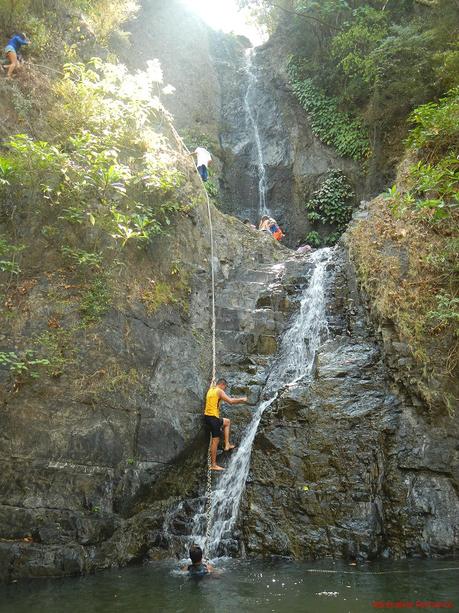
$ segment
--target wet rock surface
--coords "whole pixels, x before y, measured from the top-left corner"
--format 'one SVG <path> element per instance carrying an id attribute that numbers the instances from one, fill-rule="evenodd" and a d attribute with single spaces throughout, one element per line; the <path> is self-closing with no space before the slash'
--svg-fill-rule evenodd
<path id="1" fill-rule="evenodd" d="M 223 543 L 226 555 L 366 558 L 455 554 L 459 533 L 457 418 L 429 414 L 423 406 L 414 406 L 383 359 L 381 339 L 371 326 L 355 284 L 355 277 L 343 250 L 338 249 L 327 269 L 327 314 L 329 334 L 316 355 L 311 385 L 299 383 L 285 389 L 263 416 L 252 451 L 251 467 L 233 540 Z M 101 402 L 77 403 L 59 394 L 43 403 L 30 393 L 20 403 L 12 399 L 2 407 L 0 499 L 0 571 L 2 580 L 86 573 L 100 568 L 137 563 L 145 559 L 182 555 L 190 536 L 205 525 L 206 453 L 208 442 L 201 415 L 210 357 L 209 316 L 209 287 L 200 263 L 196 268 L 195 312 L 187 323 L 172 315 L 167 326 L 138 312 L 136 318 L 160 346 L 147 386 L 152 396 L 135 395 L 108 407 Z M 313 268 L 306 256 L 297 256 L 225 216 L 216 222 L 217 256 L 218 372 L 230 381 L 230 394 L 247 394 L 252 406 L 260 401 L 280 339 L 296 310 Z M 233 438 L 238 442 L 253 413 L 249 406 L 222 408 L 233 421 Z M 144 335 L 131 338 L 130 354 L 141 355 L 147 341 Z M 182 399 L 169 405 L 167 391 L 184 382 Z M 225 466 L 229 458 L 223 453 L 218 460 Z"/>
<path id="2" fill-rule="evenodd" d="M 177 90 L 162 101 L 172 113 L 177 128 L 186 142 L 199 142 L 209 149 L 213 157 L 214 182 L 220 187 L 218 197 L 222 210 L 243 219 L 248 218 L 256 224 L 259 220 L 259 162 L 255 138 L 245 105 L 245 100 L 249 84 L 248 55 L 251 43 L 244 37 L 214 32 L 200 19 L 176 0 L 172 0 L 166 5 L 159 0 L 151 0 L 142 7 L 140 17 L 130 25 L 133 35 L 132 48 L 121 53 L 124 60 L 133 70 L 153 58 L 158 58 L 163 69 L 165 83 L 171 83 Z M 358 165 L 351 160 L 342 158 L 312 134 L 306 114 L 291 91 L 286 70 L 288 55 L 284 32 L 280 32 L 253 53 L 252 70 L 255 80 L 248 100 L 258 127 L 266 175 L 268 208 L 286 232 L 285 243 L 291 246 L 304 241 L 310 225 L 305 214 L 305 204 L 331 169 L 340 169 L 350 178 L 359 199 L 364 193 L 364 179 Z"/>
<path id="3" fill-rule="evenodd" d="M 274 36 L 268 43 L 258 48 L 252 56 L 252 70 L 255 81 L 251 88 L 248 98 L 259 132 L 267 185 L 267 205 L 272 214 L 285 231 L 287 243 L 292 246 L 304 240 L 309 228 L 304 205 L 329 170 L 337 168 L 349 176 L 360 196 L 362 189 L 362 178 L 355 163 L 342 158 L 313 135 L 306 116 L 290 89 L 286 72 L 286 62 L 287 54 L 282 52 L 282 38 Z M 220 155 L 223 165 L 220 182 L 221 194 L 224 210 L 241 218 L 248 218 L 254 223 L 258 223 L 260 215 L 258 204 L 258 184 L 259 180 L 258 155 L 253 132 L 245 106 L 245 100 L 249 86 L 247 41 L 220 36 L 214 39 L 211 50 L 220 85 L 221 98 L 220 109 Z"/>
<path id="4" fill-rule="evenodd" d="M 397 378 L 383 359 L 379 335 L 373 331 L 355 286 L 353 270 L 339 250 L 330 269 L 328 296 L 329 336 L 317 353 L 311 386 L 298 384 L 284 391 L 278 401 L 264 414 L 254 444 L 250 474 L 241 513 L 240 525 L 242 550 L 248 555 L 279 555 L 305 558 L 336 557 L 370 559 L 380 556 L 394 557 L 455 554 L 459 545 L 458 452 L 459 417 L 431 416 L 425 407 L 413 406 L 409 394 L 392 382 Z"/>
<path id="5" fill-rule="evenodd" d="M 159 245 L 151 261 L 168 264 L 176 247 L 186 254 L 190 277 L 189 312 L 169 304 L 150 314 L 142 303 L 126 296 L 110 310 L 99 324 L 75 339 L 75 346 L 85 357 L 72 369 L 72 376 L 83 383 L 77 386 L 67 371 L 58 378 L 24 385 L 15 393 L 8 391 L 8 373 L 1 372 L 2 396 L 0 406 L 0 578 L 7 581 L 29 576 L 58 576 L 136 562 L 146 557 L 168 556 L 175 547 L 162 528 L 179 502 L 188 500 L 181 515 L 171 518 L 173 532 L 187 532 L 205 479 L 208 438 L 203 426 L 202 407 L 211 367 L 209 251 L 206 210 L 199 207 L 180 222 L 178 245 Z M 214 211 L 216 253 L 214 262 L 217 284 L 218 349 L 219 374 L 226 376 L 234 387 L 230 392 L 247 394 L 253 404 L 258 400 L 267 367 L 301 286 L 306 282 L 305 260 L 281 248 L 272 239 Z M 22 334 L 33 336 L 42 324 L 41 305 L 46 303 L 45 282 L 38 274 L 34 289 L 23 298 Z M 123 365 L 122 388 L 114 386 L 109 364 Z M 251 409 L 245 408 L 233 412 L 236 424 L 246 424 Z"/>
<path id="6" fill-rule="evenodd" d="M 187 312 L 175 305 L 166 305 L 153 315 L 138 298 L 128 297 L 113 305 L 96 330 L 77 332 L 73 341 L 80 365 L 70 373 L 48 379 L 46 387 L 37 382 L 0 400 L 0 580 L 78 574 L 180 553 L 195 523 L 203 520 L 208 437 L 202 425 L 202 407 L 211 365 L 209 259 L 206 211 L 193 210 L 178 230 L 176 252 L 161 241 L 150 255 L 149 268 L 171 263 L 178 255 L 187 261 L 190 294 Z M 459 416 L 433 415 L 405 389 L 407 350 L 373 330 L 355 285 L 355 278 L 343 252 L 338 250 L 329 268 L 328 305 L 329 336 L 317 354 L 312 384 L 286 388 L 276 403 L 264 414 L 252 453 L 252 467 L 237 529 L 226 550 L 235 555 L 285 555 L 300 558 L 447 555 L 457 552 L 459 533 Z M 247 394 L 251 406 L 259 402 L 277 348 L 311 273 L 307 257 L 298 257 L 233 219 L 215 213 L 219 374 L 230 380 L 232 395 Z M 255 220 L 257 175 L 254 150 L 241 106 L 246 85 L 243 40 L 214 37 L 194 18 L 178 21 L 172 2 L 143 42 L 142 61 L 168 55 L 167 31 L 175 31 L 169 65 L 165 63 L 166 81 L 182 87 L 171 106 L 180 128 L 190 120 L 199 133 L 222 136 L 218 153 L 224 164 L 221 187 L 225 210 Z M 353 165 L 342 161 L 315 139 L 287 87 L 281 64 L 267 45 L 258 53 L 254 68 L 259 74 L 258 111 L 266 161 L 269 205 L 294 242 L 306 232 L 303 204 L 325 171 L 338 166 L 358 180 Z M 18 301 L 19 320 L 6 323 L 0 334 L 1 350 L 7 350 L 15 334 L 33 335 L 43 332 L 52 313 L 47 296 L 51 278 L 36 265 L 30 287 Z M 234 407 L 223 413 L 232 418 L 236 442 L 250 419 L 252 407 Z M 152 0 L 145 13 L 153 17 L 165 3 Z M 66 325 L 76 316 L 69 301 L 63 306 Z M 131 270 L 147 279 L 150 269 L 135 270 L 135 258 Z M 1 370 L 0 391 L 5 389 L 7 373 Z M 79 376 L 83 384 L 75 391 L 74 379 Z M 191 50 L 186 40 L 190 35 L 196 44 Z"/>

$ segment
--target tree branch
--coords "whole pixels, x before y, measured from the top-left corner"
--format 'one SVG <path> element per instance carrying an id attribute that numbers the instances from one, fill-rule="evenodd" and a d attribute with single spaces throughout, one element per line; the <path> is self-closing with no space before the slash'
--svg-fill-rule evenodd
<path id="1" fill-rule="evenodd" d="M 340 31 L 341 29 L 329 23 L 325 22 L 318 18 L 308 14 L 299 12 L 285 8 L 272 2 L 267 2 L 268 5 L 290 14 L 308 19 L 318 23 L 328 28 L 332 29 L 336 31 Z M 436 0 L 430 0 L 432 1 L 436 2 Z M 420 1 L 422 0 L 417 0 Z"/>

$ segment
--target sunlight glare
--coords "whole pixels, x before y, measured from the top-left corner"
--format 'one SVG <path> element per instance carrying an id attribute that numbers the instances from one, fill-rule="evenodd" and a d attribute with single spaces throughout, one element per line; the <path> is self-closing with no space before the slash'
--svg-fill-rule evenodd
<path id="1" fill-rule="evenodd" d="M 224 32 L 233 32 L 248 37 L 254 45 L 258 45 L 264 42 L 264 35 L 259 29 L 248 21 L 246 12 L 238 9 L 236 0 L 181 0 L 187 7 L 197 14 L 211 27 L 216 30 L 220 30 Z"/>

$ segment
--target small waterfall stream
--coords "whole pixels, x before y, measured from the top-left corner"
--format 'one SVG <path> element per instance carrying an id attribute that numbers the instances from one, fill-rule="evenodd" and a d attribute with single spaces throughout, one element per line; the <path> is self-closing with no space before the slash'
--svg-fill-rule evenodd
<path id="1" fill-rule="evenodd" d="M 209 521 L 211 526 L 207 544 L 204 537 L 205 518 L 201 513 L 194 526 L 191 541 L 205 547 L 207 557 L 216 556 L 222 541 L 231 540 L 231 533 L 237 519 L 241 499 L 249 471 L 252 446 L 261 418 L 266 409 L 273 403 L 282 389 L 287 385 L 292 385 L 299 380 L 310 375 L 316 351 L 327 331 L 324 294 L 324 283 L 326 266 L 331 257 L 332 249 L 323 249 L 313 254 L 310 261 L 315 265 L 309 284 L 302 297 L 300 309 L 292 325 L 283 337 L 279 357 L 272 370 L 263 394 L 270 397 L 261 403 L 255 412 L 237 449 L 233 454 L 230 462 L 224 473 L 218 477 L 218 486 L 212 493 Z"/>
<path id="2" fill-rule="evenodd" d="M 256 81 L 256 76 L 253 66 L 253 58 L 254 48 L 249 48 L 246 53 L 246 70 L 248 78 L 248 84 L 244 100 L 244 106 L 250 127 L 253 134 L 257 156 L 258 180 L 258 193 L 259 197 L 258 208 L 258 215 L 259 219 L 263 215 L 271 215 L 267 203 L 267 184 L 266 171 L 264 163 L 263 152 L 261 140 L 257 122 L 258 114 L 256 107 L 257 102 L 255 89 Z"/>

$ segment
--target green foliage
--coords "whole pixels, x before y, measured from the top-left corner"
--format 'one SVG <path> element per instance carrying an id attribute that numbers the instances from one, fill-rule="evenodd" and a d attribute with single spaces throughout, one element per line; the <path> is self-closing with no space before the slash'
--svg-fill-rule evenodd
<path id="1" fill-rule="evenodd" d="M 90 252 L 80 249 L 73 249 L 69 247 L 62 247 L 62 253 L 71 260 L 79 266 L 91 268 L 95 269 L 99 269 L 102 263 L 103 256 L 101 252 Z"/>
<path id="2" fill-rule="evenodd" d="M 20 23 L 20 29 L 25 31 L 33 43 L 33 54 L 42 57 L 54 56 L 62 50 L 56 47 L 55 41 L 57 37 L 61 38 L 64 33 L 63 26 L 68 29 L 73 28 L 73 34 L 81 39 L 88 37 L 97 39 L 98 43 L 106 46 L 111 34 L 118 31 L 121 25 L 137 13 L 139 6 L 136 0 L 45 0 L 3 0 L 0 6 L 0 24 L 3 30 L 10 31 L 17 28 Z"/>
<path id="3" fill-rule="evenodd" d="M 456 324 L 454 328 L 455 334 L 459 338 L 459 297 L 451 296 L 447 291 L 441 291 L 436 298 L 437 304 L 436 309 L 429 312 L 429 316 L 437 323 L 443 326 L 451 323 Z"/>
<path id="4" fill-rule="evenodd" d="M 333 224 L 337 226 L 339 230 L 343 230 L 345 226 L 349 221 L 352 215 L 352 206 L 355 195 L 347 177 L 340 170 L 334 170 L 329 172 L 318 190 L 313 193 L 312 199 L 307 202 L 308 216 L 309 220 L 326 224 Z"/>
<path id="5" fill-rule="evenodd" d="M 306 237 L 306 241 L 314 247 L 318 247 L 322 245 L 331 246 L 335 244 L 339 239 L 347 224 L 351 219 L 355 195 L 351 185 L 346 176 L 340 170 L 333 170 L 328 173 L 318 189 L 313 193 L 312 197 L 306 204 L 308 220 L 318 229 L 332 226 L 336 230 L 323 237 L 315 230 L 310 232 Z"/>
<path id="6" fill-rule="evenodd" d="M 32 350 L 28 349 L 20 353 L 12 352 L 0 352 L 0 366 L 5 366 L 14 375 L 21 378 L 28 377 L 35 379 L 39 377 L 39 372 L 36 367 L 49 365 L 49 360 L 37 358 L 35 352 Z"/>
<path id="7" fill-rule="evenodd" d="M 458 42 L 459 4 L 454 0 L 442 0 L 441 10 L 430 7 L 422 8 L 419 3 L 408 0 L 401 2 L 389 2 L 373 0 L 357 0 L 351 3 L 344 0 L 301 0 L 290 2 L 286 9 L 294 13 L 283 13 L 282 26 L 294 58 L 294 71 L 290 60 L 290 77 L 295 92 L 311 120 L 314 132 L 325 142 L 338 149 L 340 153 L 358 160 L 364 159 L 369 151 L 367 135 L 387 148 L 399 150 L 404 133 L 401 128 L 406 117 L 413 108 L 441 95 L 444 91 L 459 84 L 459 46 Z M 348 133 L 349 128 L 354 137 L 343 144 L 338 135 Z M 352 147 L 362 136 L 367 143 Z M 354 131 L 354 122 L 362 127 Z M 335 115 L 336 110 L 345 116 Z M 302 16 L 295 17 L 295 11 Z"/>
<path id="8" fill-rule="evenodd" d="M 408 180 L 408 189 L 402 192 L 394 186 L 389 190 L 388 196 L 392 201 L 393 211 L 402 216 L 407 211 L 415 211 L 425 221 L 436 224 L 441 222 L 449 224 L 459 209 L 459 88 L 455 88 L 437 103 L 429 103 L 414 110 L 410 117 L 414 127 L 406 141 L 411 149 L 422 158 L 410 166 Z"/>
<path id="9" fill-rule="evenodd" d="M 322 245 L 322 239 L 320 235 L 319 235 L 317 231 L 310 231 L 305 238 L 306 243 L 312 246 L 313 247 L 321 247 Z"/>
<path id="10" fill-rule="evenodd" d="M 408 137 L 410 167 L 403 167 L 396 184 L 390 188 L 386 196 L 389 206 L 379 213 L 377 221 L 385 218 L 385 226 L 369 233 L 360 225 L 352 242 L 355 250 L 361 252 L 359 265 L 370 291 L 376 291 L 381 312 L 395 321 L 400 331 L 425 373 L 433 372 L 436 378 L 445 380 L 445 390 L 456 378 L 455 371 L 459 362 L 459 259 L 459 146 L 457 121 L 459 110 L 458 88 L 454 88 L 446 97 L 415 109 L 410 118 L 414 126 Z M 394 252 L 405 252 L 409 265 L 407 279 L 400 278 L 400 265 L 389 265 L 387 245 L 391 239 L 394 246 Z M 452 415 L 454 405 L 453 394 L 446 392 L 441 401 Z M 424 396 L 430 405 L 438 392 L 437 387 Z"/>
<path id="11" fill-rule="evenodd" d="M 434 81 L 435 82 L 433 53 L 440 41 L 436 40 L 436 33 L 432 30 L 425 30 L 425 23 L 414 21 L 409 24 L 392 25 L 386 36 L 372 52 L 371 56 L 376 68 L 373 79 L 369 83 L 364 97 L 370 104 L 371 121 L 381 123 L 388 128 L 395 121 L 401 117 L 405 118 L 407 113 L 414 107 L 435 95 Z"/>
<path id="12" fill-rule="evenodd" d="M 364 6 L 354 11 L 352 20 L 343 24 L 344 29 L 335 36 L 331 43 L 331 54 L 341 68 L 348 83 L 347 87 L 352 90 L 357 99 L 360 95 L 359 90 L 367 90 L 376 78 L 378 66 L 378 56 L 372 53 L 388 33 L 387 14 L 368 6 Z"/>
<path id="13" fill-rule="evenodd" d="M 190 291 L 188 274 L 179 267 L 178 263 L 173 263 L 168 278 L 154 280 L 150 280 L 149 287 L 143 290 L 141 295 L 141 299 L 150 315 L 154 313 L 162 306 L 167 305 L 176 305 L 182 308 L 183 312 L 188 313 L 189 307 L 189 297 Z"/>
<path id="14" fill-rule="evenodd" d="M 438 102 L 430 102 L 419 107 L 414 110 L 409 117 L 409 120 L 414 126 L 409 135 L 406 143 L 413 149 L 427 149 L 434 157 L 451 148 L 458 145 L 459 139 L 459 86 L 454 88 Z"/>
<path id="15" fill-rule="evenodd" d="M 204 183 L 204 186 L 208 194 L 214 201 L 218 199 L 219 194 L 219 190 L 218 186 L 214 180 L 213 179 L 209 179 L 208 181 Z"/>
<path id="16" fill-rule="evenodd" d="M 46 370 L 53 377 L 57 377 L 63 374 L 66 368 L 75 362 L 75 352 L 73 343 L 75 328 L 68 329 L 60 328 L 48 330 L 38 335 L 34 338 L 34 344 L 37 348 L 37 350 L 44 358 L 48 362 Z"/>
<path id="17" fill-rule="evenodd" d="M 434 67 L 437 79 L 443 90 L 448 90 L 454 87 L 458 84 L 459 74 L 459 41 L 455 41 L 450 43 L 445 50 L 437 52 L 434 56 Z"/>
<path id="18" fill-rule="evenodd" d="M 25 245 L 15 245 L 11 244 L 0 234 L 0 272 L 5 272 L 18 275 L 20 272 L 20 268 L 16 260 L 16 256 L 20 253 L 25 249 Z"/>
<path id="19" fill-rule="evenodd" d="M 96 0 L 89 3 L 88 18 L 89 22 L 99 42 L 103 44 L 107 44 L 110 35 L 118 30 L 122 24 L 135 16 L 139 9 L 139 3 L 135 0 Z"/>
<path id="20" fill-rule="evenodd" d="M 6 143 L 11 153 L 6 157 L 2 159 L 9 167 L 9 182 L 13 185 L 13 180 L 22 190 L 36 193 L 37 188 L 43 192 L 48 191 L 58 185 L 60 171 L 66 157 L 56 146 L 44 141 L 35 141 L 26 134 L 17 134 Z"/>
<path id="21" fill-rule="evenodd" d="M 214 150 L 219 147 L 218 142 L 214 139 L 207 133 L 200 130 L 192 127 L 184 129 L 181 133 L 182 138 L 186 146 L 190 151 L 194 151 L 198 147 L 204 147 L 210 151 Z"/>
<path id="22" fill-rule="evenodd" d="M 314 86 L 311 79 L 301 79 L 294 63 L 292 61 L 289 66 L 289 72 L 292 82 L 292 89 L 303 107 L 308 113 L 312 130 L 324 143 L 334 147 L 340 155 L 357 160 L 365 159 L 369 153 L 369 141 L 366 131 L 360 122 L 352 118 L 349 114 L 339 110 L 337 100 L 327 96 Z"/>
<path id="23" fill-rule="evenodd" d="M 0 193 L 7 202 L 9 189 L 33 202 L 39 195 L 51 208 L 58 209 L 57 220 L 86 228 L 93 226 L 98 231 L 109 235 L 122 246 L 131 241 L 144 245 L 151 237 L 164 232 L 174 214 L 188 207 L 178 195 L 185 178 L 176 168 L 175 155 L 164 137 L 153 130 L 153 124 L 168 117 L 154 93 L 163 76 L 157 61 L 149 62 L 147 70 L 130 76 L 125 67 L 94 60 L 88 67 L 78 64 L 66 64 L 64 77 L 55 85 L 56 105 L 50 109 L 50 119 L 59 127 L 58 142 L 35 141 L 25 134 L 14 136 L 9 143 L 9 153 L 0 159 Z"/>
<path id="24" fill-rule="evenodd" d="M 111 301 L 111 296 L 108 284 L 106 278 L 101 275 L 97 275 L 92 281 L 81 298 L 80 309 L 84 324 L 89 325 L 96 322 L 105 315 L 109 308 Z"/>
<path id="25" fill-rule="evenodd" d="M 448 237 L 444 240 L 441 250 L 436 245 L 426 259 L 427 262 L 435 271 L 436 276 L 442 281 L 445 286 L 453 286 L 459 277 L 459 260 L 458 256 L 459 252 L 459 237 Z"/>
<path id="26" fill-rule="evenodd" d="M 337 243 L 341 236 L 341 232 L 333 232 L 331 233 L 325 237 L 324 242 L 326 246 L 333 246 Z"/>

